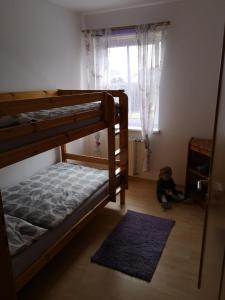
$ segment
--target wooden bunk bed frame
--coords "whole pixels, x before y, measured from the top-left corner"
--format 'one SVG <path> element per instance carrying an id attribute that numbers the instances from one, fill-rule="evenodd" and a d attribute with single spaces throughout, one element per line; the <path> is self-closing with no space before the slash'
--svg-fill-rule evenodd
<path id="1" fill-rule="evenodd" d="M 13 140 L 14 138 L 40 131 L 44 131 L 57 126 L 97 117 L 100 119 L 93 125 L 86 125 L 81 128 L 71 130 L 68 132 L 25 145 L 11 150 L 0 153 L 0 168 L 2 168 L 32 156 L 56 147 L 61 147 L 61 157 L 62 161 L 73 160 L 108 165 L 109 175 L 109 182 L 108 195 L 97 205 L 83 217 L 51 247 L 37 260 L 14 280 L 13 276 L 6 231 L 1 193 L 0 194 L 0 262 L 1 266 L 0 277 L 1 286 L 0 293 L 4 300 L 12 299 L 16 299 L 16 293 L 60 251 L 89 220 L 93 218 L 96 213 L 110 201 L 116 201 L 116 194 L 120 194 L 120 202 L 122 206 L 125 202 L 125 190 L 128 186 L 128 99 L 123 90 L 110 90 L 106 91 L 86 90 L 52 90 L 50 91 L 40 91 L 5 93 L 0 94 L 0 116 L 13 115 L 27 112 L 86 103 L 101 101 L 100 109 L 74 113 L 68 116 L 56 117 L 50 120 L 33 123 L 24 124 L 0 129 L 0 141 Z M 93 157 L 68 153 L 66 147 L 67 143 L 103 129 L 107 129 L 108 133 L 108 158 Z M 119 101 L 119 115 L 115 116 L 115 105 L 113 97 L 118 97 Z M 119 149 L 115 150 L 115 135 L 119 135 Z M 115 129 L 115 124 L 119 124 L 119 129 Z M 119 187 L 117 183 L 119 178 Z"/>

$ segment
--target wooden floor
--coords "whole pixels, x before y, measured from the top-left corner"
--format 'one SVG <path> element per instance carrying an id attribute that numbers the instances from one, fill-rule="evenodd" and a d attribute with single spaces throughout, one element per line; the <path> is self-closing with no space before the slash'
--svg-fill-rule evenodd
<path id="1" fill-rule="evenodd" d="M 65 249 L 20 292 L 19 297 L 20 300 L 72 300 L 80 299 L 85 300 L 92 300 L 96 299 L 101 300 L 123 300 L 127 299 L 132 300 L 136 299 L 141 300 L 190 300 L 199 298 L 197 287 L 198 266 L 200 253 L 203 217 L 203 210 L 198 206 L 194 204 L 175 204 L 171 210 L 163 211 L 155 196 L 155 183 L 143 180 L 131 179 L 126 196 L 126 204 L 125 208 L 121 209 L 118 203 L 109 204 L 92 222 L 83 229 Z M 90 262 L 90 258 L 98 248 L 105 238 L 122 218 L 128 208 L 129 209 L 154 215 L 174 219 L 176 223 L 170 235 L 163 253 L 152 280 L 150 283 L 129 276 L 114 270 L 100 266 Z"/>

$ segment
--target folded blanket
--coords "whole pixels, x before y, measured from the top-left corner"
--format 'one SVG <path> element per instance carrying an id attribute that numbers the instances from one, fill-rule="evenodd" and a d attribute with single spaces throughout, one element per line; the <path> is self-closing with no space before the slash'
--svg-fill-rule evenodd
<path id="1" fill-rule="evenodd" d="M 13 255 L 17 254 L 21 251 L 26 247 L 30 245 L 36 240 L 43 234 L 47 231 L 47 230 L 37 226 L 33 225 L 30 223 L 19 218 L 18 218 L 5 214 L 6 229 L 7 233 L 9 246 L 10 254 Z"/>

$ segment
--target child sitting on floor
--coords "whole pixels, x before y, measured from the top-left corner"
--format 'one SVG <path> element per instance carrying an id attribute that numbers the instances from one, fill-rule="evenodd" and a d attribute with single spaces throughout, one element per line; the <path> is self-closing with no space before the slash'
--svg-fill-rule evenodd
<path id="1" fill-rule="evenodd" d="M 159 178 L 157 182 L 157 197 L 159 201 L 164 209 L 168 209 L 171 208 L 171 202 L 174 201 L 179 201 L 184 200 L 184 197 L 183 192 L 176 189 L 176 185 L 172 177 L 172 169 L 167 166 L 160 169 Z"/>

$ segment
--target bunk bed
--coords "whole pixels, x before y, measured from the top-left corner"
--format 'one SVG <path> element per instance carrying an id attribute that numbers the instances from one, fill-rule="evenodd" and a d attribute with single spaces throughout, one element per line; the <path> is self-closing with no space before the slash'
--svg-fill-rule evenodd
<path id="1" fill-rule="evenodd" d="M 16 299 L 16 293 L 71 240 L 78 231 L 103 207 L 110 201 L 116 201 L 116 195 L 119 194 L 121 206 L 125 203 L 125 191 L 127 187 L 128 173 L 128 99 L 123 90 L 98 91 L 94 90 L 55 90 L 51 91 L 19 92 L 0 94 L 0 169 L 32 156 L 59 146 L 62 161 L 34 175 L 29 179 L 21 182 L 15 186 L 2 189 L 0 195 L 0 257 L 1 269 L 0 273 L 1 295 L 5 299 Z M 69 153 L 65 144 L 103 129 L 107 129 L 108 135 L 108 158 L 103 158 Z M 99 170 L 83 165 L 78 165 L 77 161 L 108 166 L 106 170 Z M 119 135 L 119 149 L 115 149 L 115 137 Z M 63 197 L 66 206 L 60 202 Z M 49 202 L 43 202 L 45 197 Z M 53 209 L 49 201 L 53 203 Z M 77 162 L 72 164 L 72 160 Z"/>

